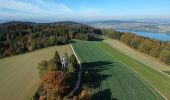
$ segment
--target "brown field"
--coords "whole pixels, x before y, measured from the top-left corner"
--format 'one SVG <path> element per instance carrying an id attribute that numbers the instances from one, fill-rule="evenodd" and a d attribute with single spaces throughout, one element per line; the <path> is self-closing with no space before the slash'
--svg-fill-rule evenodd
<path id="1" fill-rule="evenodd" d="M 164 72 L 169 72 L 170 70 L 170 66 L 167 65 L 161 62 L 157 59 L 142 53 L 138 51 L 131 48 L 122 42 L 118 40 L 109 39 L 105 39 L 104 42 L 108 44 L 114 48 L 125 54 L 138 61 L 146 65 L 159 71 L 163 73 L 168 75 L 168 74 Z"/>
<path id="2" fill-rule="evenodd" d="M 40 81 L 37 68 L 38 63 L 42 61 L 43 60 L 48 60 L 52 58 L 53 57 L 56 50 L 59 52 L 60 56 L 63 56 L 65 52 L 67 52 L 69 56 L 72 52 L 72 51 L 69 45 L 66 46 L 56 46 L 43 49 L 28 53 L 15 56 L 2 59 L 0 59 L 0 100 L 24 100 L 31 99 L 32 95 L 33 96 L 37 89 L 40 82 Z"/>

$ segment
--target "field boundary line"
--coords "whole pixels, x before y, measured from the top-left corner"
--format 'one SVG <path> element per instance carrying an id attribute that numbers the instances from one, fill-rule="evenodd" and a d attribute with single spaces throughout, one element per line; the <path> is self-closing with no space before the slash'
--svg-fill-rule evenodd
<path id="1" fill-rule="evenodd" d="M 82 67 L 81 63 L 77 55 L 76 54 L 74 49 L 71 43 L 70 42 L 70 46 L 73 52 L 73 53 L 75 56 L 78 62 L 79 66 L 80 69 L 77 77 L 77 81 L 75 86 L 73 90 L 70 92 L 68 96 L 71 97 L 69 96 L 73 96 L 74 92 L 79 88 L 81 80 L 82 68 Z"/>

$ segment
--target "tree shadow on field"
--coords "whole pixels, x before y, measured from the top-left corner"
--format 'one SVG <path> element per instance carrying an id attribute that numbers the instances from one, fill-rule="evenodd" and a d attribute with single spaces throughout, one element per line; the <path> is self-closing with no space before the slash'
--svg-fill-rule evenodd
<path id="1" fill-rule="evenodd" d="M 170 71 L 162 71 L 164 72 L 169 75 L 170 75 Z"/>
<path id="2" fill-rule="evenodd" d="M 91 41 L 102 41 L 103 39 L 98 37 L 92 36 L 90 36 L 88 40 Z"/>
<path id="3" fill-rule="evenodd" d="M 82 63 L 82 66 L 86 67 L 84 69 L 85 71 L 84 72 L 88 71 L 89 75 L 88 78 L 86 78 L 87 83 L 93 88 L 95 89 L 96 88 L 100 87 L 102 81 L 106 79 L 111 76 L 110 73 L 104 73 L 105 70 L 109 70 L 111 68 L 110 65 L 113 66 L 114 66 L 113 63 L 114 62 L 106 61 L 99 61 L 95 62 L 92 62 Z"/>
<path id="4" fill-rule="evenodd" d="M 78 41 L 74 40 L 71 40 L 70 43 L 76 43 Z"/>
<path id="5" fill-rule="evenodd" d="M 112 99 L 112 94 L 110 90 L 111 89 L 106 89 L 104 90 L 103 90 L 94 94 L 91 99 L 94 100 L 118 100 L 118 98 L 114 98 L 114 96 Z"/>
<path id="6" fill-rule="evenodd" d="M 111 72 L 107 71 L 109 70 L 113 70 L 112 69 L 114 66 L 114 62 L 108 61 L 97 61 L 95 62 L 90 62 L 82 63 L 82 66 L 85 66 L 84 70 L 87 70 L 89 73 L 90 74 L 88 78 L 89 79 L 88 82 L 89 82 L 91 87 L 95 89 L 97 88 L 101 89 L 100 88 L 102 89 L 101 82 L 106 80 L 107 78 L 111 77 Z M 113 98 L 112 93 L 110 89 L 106 89 L 102 90 L 92 95 L 92 100 L 117 100 L 119 99 L 114 97 Z"/>

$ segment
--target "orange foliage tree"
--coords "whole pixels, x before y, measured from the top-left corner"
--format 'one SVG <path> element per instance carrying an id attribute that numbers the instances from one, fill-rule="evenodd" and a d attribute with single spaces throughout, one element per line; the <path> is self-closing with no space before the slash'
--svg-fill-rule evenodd
<path id="1" fill-rule="evenodd" d="M 44 91 L 45 89 L 46 95 L 46 99 L 49 100 L 57 100 L 58 98 L 62 98 L 61 97 L 69 88 L 69 87 L 65 73 L 61 71 L 49 71 L 51 72 L 47 72 L 44 76 L 42 81 L 43 87 Z"/>

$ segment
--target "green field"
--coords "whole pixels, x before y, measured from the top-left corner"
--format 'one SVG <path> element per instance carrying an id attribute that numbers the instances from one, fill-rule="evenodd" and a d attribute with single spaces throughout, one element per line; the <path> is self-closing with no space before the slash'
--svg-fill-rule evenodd
<path id="1" fill-rule="evenodd" d="M 132 71 L 131 71 L 126 63 L 130 63 L 132 65 L 130 66 L 139 67 L 134 64 L 138 62 L 136 62 L 128 57 L 113 49 L 107 45 L 102 42 L 90 41 L 92 42 L 82 41 L 73 41 L 72 45 L 82 64 L 87 68 L 90 73 L 92 73 L 91 76 L 93 81 L 92 82 L 94 85 L 93 94 L 94 92 L 92 99 L 101 100 L 109 100 L 113 99 L 117 100 L 162 100 L 163 98 L 149 85 L 141 78 L 136 74 Z"/>
<path id="2" fill-rule="evenodd" d="M 68 52 L 69 55 L 71 55 L 72 51 L 69 45 L 67 46 L 56 46 L 43 49 L 39 50 L 29 53 L 23 54 L 16 56 L 0 59 L 0 100 L 30 100 L 30 99 L 34 94 L 37 89 L 38 88 L 40 79 L 39 78 L 37 66 L 39 62 L 40 62 L 43 60 L 48 60 L 52 58 L 53 57 L 56 50 L 59 52 L 60 56 L 63 56 L 65 52 Z"/>
<path id="3" fill-rule="evenodd" d="M 101 47 L 109 52 L 110 52 L 111 56 L 114 56 L 117 60 L 118 61 L 121 63 L 123 63 L 129 68 L 135 72 L 149 83 L 161 94 L 167 99 L 170 100 L 170 78 L 166 75 L 160 72 L 137 61 L 122 53 L 103 43 L 100 43 L 100 47 Z"/>

